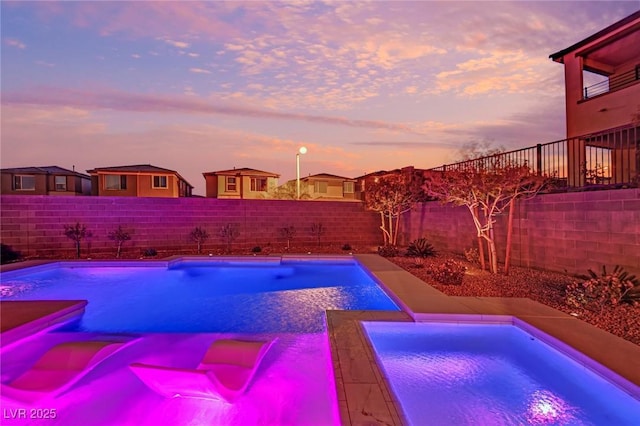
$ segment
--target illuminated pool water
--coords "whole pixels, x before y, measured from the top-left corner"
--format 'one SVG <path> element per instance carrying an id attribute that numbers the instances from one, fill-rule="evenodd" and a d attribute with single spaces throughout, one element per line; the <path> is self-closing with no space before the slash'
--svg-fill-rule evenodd
<path id="1" fill-rule="evenodd" d="M 411 424 L 448 425 L 498 425 L 527 424 L 542 425 L 637 425 L 640 418 L 640 401 L 613 384 L 516 326 L 508 324 L 395 323 L 365 322 L 364 327 L 392 389 L 400 403 L 407 419 Z"/>
<path id="2" fill-rule="evenodd" d="M 306 333 L 325 331 L 324 311 L 330 309 L 357 310 L 400 310 L 368 274 L 354 260 L 332 261 L 289 261 L 277 259 L 266 261 L 223 262 L 219 261 L 181 261 L 168 264 L 144 262 L 135 263 L 136 267 L 118 266 L 103 266 L 69 262 L 37 272 L 22 271 L 2 274 L 2 300 L 89 300 L 86 311 L 81 320 L 69 326 L 66 330 L 110 332 L 233 332 L 256 333 L 291 332 Z"/>

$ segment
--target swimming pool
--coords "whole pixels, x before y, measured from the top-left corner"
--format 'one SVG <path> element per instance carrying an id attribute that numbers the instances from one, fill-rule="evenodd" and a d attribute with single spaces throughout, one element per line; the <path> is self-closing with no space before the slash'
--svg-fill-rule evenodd
<path id="1" fill-rule="evenodd" d="M 640 417 L 640 401 L 621 389 L 515 325 L 506 324 L 404 323 L 362 322 L 381 365 L 409 423 L 438 425 L 491 424 L 538 424 L 635 425 Z"/>
<path id="2" fill-rule="evenodd" d="M 86 311 L 80 320 L 67 326 L 66 330 L 98 332 L 223 332 L 266 333 L 283 332 L 308 333 L 325 331 L 324 311 L 330 309 L 357 310 L 400 310 L 397 306 L 373 279 L 352 259 L 315 260 L 274 258 L 265 260 L 219 260 L 182 260 L 170 262 L 91 262 L 63 262 L 42 268 L 33 268 L 2 274 L 2 300 L 88 300 Z"/>

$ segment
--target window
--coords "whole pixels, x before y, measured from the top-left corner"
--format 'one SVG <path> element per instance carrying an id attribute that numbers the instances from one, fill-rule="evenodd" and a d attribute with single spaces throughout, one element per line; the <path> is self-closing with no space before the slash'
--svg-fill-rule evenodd
<path id="1" fill-rule="evenodd" d="M 344 182 L 343 185 L 343 192 L 346 193 L 354 193 L 354 182 Z"/>
<path id="2" fill-rule="evenodd" d="M 167 182 L 167 176 L 153 176 L 153 188 L 166 188 L 168 187 Z"/>
<path id="3" fill-rule="evenodd" d="M 226 177 L 226 191 L 234 192 L 237 191 L 237 184 L 236 177 Z"/>
<path id="4" fill-rule="evenodd" d="M 35 191 L 35 176 L 17 175 L 14 178 L 14 190 L 29 191 Z"/>
<path id="5" fill-rule="evenodd" d="M 126 190 L 126 175 L 105 175 L 105 189 L 110 190 Z"/>
<path id="6" fill-rule="evenodd" d="M 54 177 L 55 189 L 57 191 L 66 191 L 67 189 L 67 180 L 66 176 L 56 176 Z"/>
<path id="7" fill-rule="evenodd" d="M 267 191 L 267 178 L 251 178 L 251 191 L 263 191 L 261 192 Z"/>
<path id="8" fill-rule="evenodd" d="M 314 189 L 316 193 L 327 193 L 328 183 L 327 181 L 315 181 L 314 185 Z"/>

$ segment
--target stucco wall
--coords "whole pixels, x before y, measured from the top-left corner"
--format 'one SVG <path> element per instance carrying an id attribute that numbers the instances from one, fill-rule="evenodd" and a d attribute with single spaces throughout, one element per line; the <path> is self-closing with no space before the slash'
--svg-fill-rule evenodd
<path id="1" fill-rule="evenodd" d="M 601 191 L 549 194 L 541 195 L 533 199 L 519 202 L 514 219 L 512 259 L 514 265 L 518 265 L 562 272 L 577 273 L 586 273 L 588 268 L 601 270 L 602 265 L 609 267 L 620 265 L 630 272 L 640 276 L 640 188 Z M 471 215 L 465 207 L 451 207 L 434 201 L 416 206 L 404 219 L 405 241 L 424 236 L 437 248 L 463 253 L 465 249 L 478 246 Z M 506 241 L 506 215 L 499 217 L 496 226 L 497 247 L 503 260 Z"/>
<path id="2" fill-rule="evenodd" d="M 237 225 L 240 234 L 233 247 L 251 248 L 257 245 L 264 247 L 269 243 L 281 249 L 287 242 L 280 237 L 279 228 L 293 225 L 297 232 L 291 245 L 315 245 L 316 239 L 310 232 L 311 223 L 322 223 L 327 232 L 320 238 L 323 244 L 362 246 L 381 244 L 381 237 L 376 214 L 365 211 L 360 203 L 269 200 L 227 200 L 200 198 L 73 197 L 19 196 L 2 196 L 0 200 L 2 205 L 0 233 L 2 242 L 27 255 L 54 254 L 60 251 L 73 252 L 73 242 L 63 235 L 64 225 L 82 222 L 93 235 L 83 246 L 83 255 L 88 248 L 92 252 L 114 251 L 114 244 L 107 235 L 119 225 L 132 230 L 132 240 L 125 243 L 124 249 L 140 252 L 146 248 L 188 250 L 195 249 L 195 244 L 187 240 L 190 232 L 196 225 L 205 228 L 211 236 L 204 249 L 221 248 L 225 245 L 218 234 L 221 227 L 229 223 Z"/>

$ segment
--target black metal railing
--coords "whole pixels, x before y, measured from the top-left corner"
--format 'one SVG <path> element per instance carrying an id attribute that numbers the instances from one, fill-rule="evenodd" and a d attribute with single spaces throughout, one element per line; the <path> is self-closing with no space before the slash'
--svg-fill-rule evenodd
<path id="1" fill-rule="evenodd" d="M 507 165 L 529 167 L 532 172 L 552 178 L 555 182 L 554 187 L 586 188 L 585 187 L 614 185 L 623 186 L 637 186 L 640 182 L 640 125 L 629 125 L 603 132 L 541 144 L 535 146 L 474 159 L 429 169 L 436 171 L 459 170 L 489 170 Z"/>
<path id="2" fill-rule="evenodd" d="M 640 64 L 633 69 L 617 75 L 613 75 L 606 80 L 584 88 L 583 99 L 588 99 L 602 94 L 619 90 L 629 86 L 639 81 L 640 81 Z"/>

